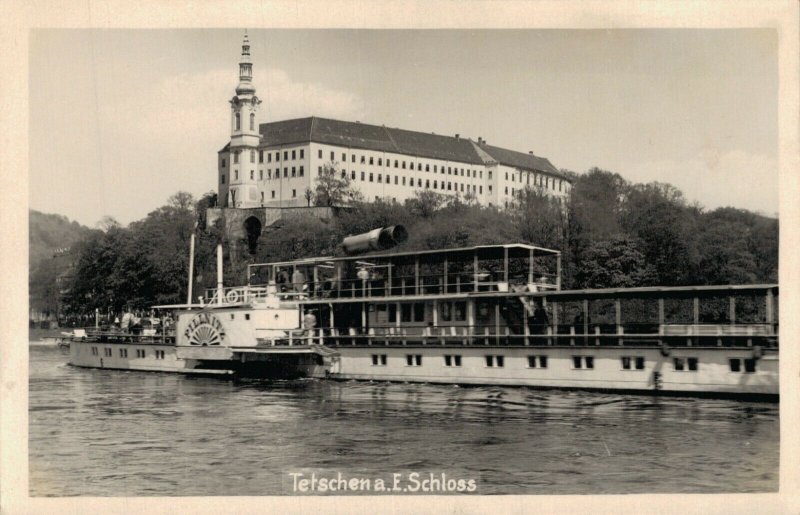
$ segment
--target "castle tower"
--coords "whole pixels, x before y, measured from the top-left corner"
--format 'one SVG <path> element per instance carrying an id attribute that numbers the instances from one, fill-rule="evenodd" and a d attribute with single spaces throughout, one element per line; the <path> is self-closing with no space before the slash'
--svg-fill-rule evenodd
<path id="1" fill-rule="evenodd" d="M 256 90 L 252 83 L 253 67 L 250 54 L 250 44 L 248 36 L 245 31 L 239 65 L 239 82 L 235 91 L 236 95 L 230 100 L 231 110 L 231 138 L 228 150 L 220 153 L 219 170 L 220 202 L 228 207 L 256 207 L 260 205 L 260 199 L 256 174 L 259 137 L 257 113 L 261 101 L 255 94 Z"/>

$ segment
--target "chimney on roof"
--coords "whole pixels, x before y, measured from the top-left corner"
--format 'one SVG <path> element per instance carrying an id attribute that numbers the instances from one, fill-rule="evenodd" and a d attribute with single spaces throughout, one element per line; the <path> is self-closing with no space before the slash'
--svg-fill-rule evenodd
<path id="1" fill-rule="evenodd" d="M 530 151 L 529 149 L 528 153 L 529 155 L 533 155 L 533 151 Z"/>
<path id="2" fill-rule="evenodd" d="M 479 145 L 483 143 L 482 137 L 479 136 L 478 139 L 478 143 Z"/>
<path id="3" fill-rule="evenodd" d="M 455 139 L 458 140 L 460 139 L 460 134 L 456 133 L 458 134 L 455 134 Z"/>

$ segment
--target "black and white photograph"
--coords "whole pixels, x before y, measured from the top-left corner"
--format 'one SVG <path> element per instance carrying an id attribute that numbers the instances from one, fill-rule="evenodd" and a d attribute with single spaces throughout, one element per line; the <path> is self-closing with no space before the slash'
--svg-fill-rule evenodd
<path id="1" fill-rule="evenodd" d="M 441 2 L 441 24 L 428 19 L 421 3 L 331 4 L 331 16 L 364 8 L 362 22 L 318 21 L 325 4 L 276 3 L 242 4 L 252 15 L 179 24 L 126 22 L 126 7 L 97 2 L 86 23 L 33 24 L 24 33 L 25 160 L 2 262 L 15 264 L 15 293 L 4 301 L 4 358 L 4 398 L 25 385 L 20 407 L 4 419 L 26 444 L 13 447 L 24 479 L 13 481 L 14 513 L 69 510 L 64 498 L 102 512 L 201 510 L 217 512 L 584 512 L 795 513 L 790 473 L 798 371 L 793 339 L 796 279 L 785 241 L 797 227 L 797 55 L 797 4 L 776 1 L 735 3 L 743 17 L 764 7 L 764 15 L 736 24 L 728 14 L 708 22 L 723 4 L 622 3 L 558 4 Z"/>

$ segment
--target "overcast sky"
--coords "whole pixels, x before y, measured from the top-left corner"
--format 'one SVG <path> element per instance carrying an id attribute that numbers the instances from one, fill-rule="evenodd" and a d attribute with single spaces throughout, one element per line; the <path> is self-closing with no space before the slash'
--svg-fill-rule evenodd
<path id="1" fill-rule="evenodd" d="M 545 156 L 557 167 L 582 172 L 594 166 L 613 171 L 634 182 L 667 181 L 707 208 L 730 205 L 775 215 L 778 211 L 777 132 L 777 33 L 771 30 L 655 30 L 249 30 L 257 93 L 263 100 L 260 122 L 314 115 L 487 140 L 494 145 Z M 106 214 L 125 224 L 141 218 L 180 189 L 197 195 L 216 189 L 216 153 L 229 139 L 229 103 L 237 83 L 243 30 L 32 30 L 30 52 L 30 207 L 44 212 L 61 214 L 92 227 Z"/>

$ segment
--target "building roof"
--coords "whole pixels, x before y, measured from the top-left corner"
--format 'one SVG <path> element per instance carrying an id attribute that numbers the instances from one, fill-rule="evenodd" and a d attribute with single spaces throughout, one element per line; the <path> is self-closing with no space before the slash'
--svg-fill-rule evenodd
<path id="1" fill-rule="evenodd" d="M 528 153 L 519 152 L 485 144 L 486 143 L 479 143 L 480 148 L 485 151 L 501 164 L 527 170 L 532 170 L 548 172 L 557 175 L 566 177 L 545 158 Z"/>
<path id="2" fill-rule="evenodd" d="M 454 137 L 355 122 L 342 121 L 317 117 L 308 117 L 260 124 L 261 147 L 271 147 L 308 142 L 313 142 L 368 150 L 389 152 L 473 164 L 484 164 L 488 161 L 495 161 L 505 165 L 563 176 L 546 158 L 486 145 L 482 142 L 478 144 L 467 138 Z"/>

